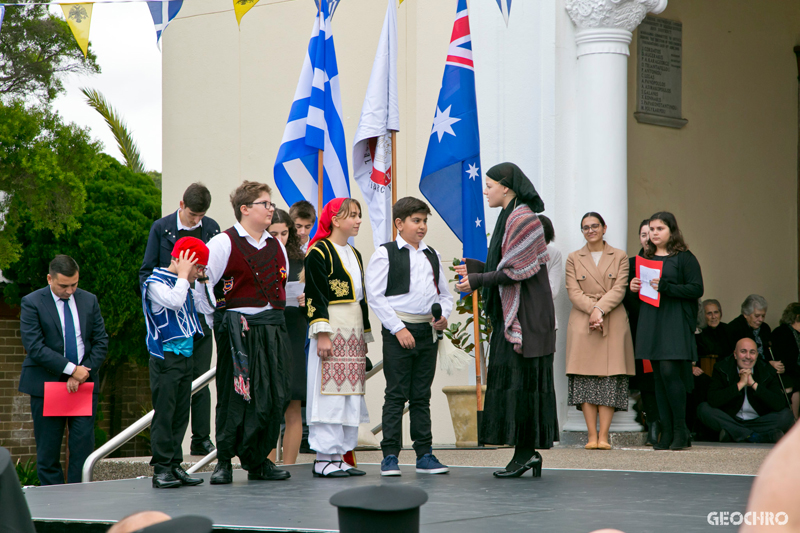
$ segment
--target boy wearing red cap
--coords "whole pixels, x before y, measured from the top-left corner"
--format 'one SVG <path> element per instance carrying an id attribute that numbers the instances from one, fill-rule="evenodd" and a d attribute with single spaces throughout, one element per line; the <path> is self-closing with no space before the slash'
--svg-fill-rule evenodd
<path id="1" fill-rule="evenodd" d="M 209 250 L 202 241 L 193 237 L 184 237 L 177 241 L 172 252 L 172 259 L 168 268 L 155 268 L 143 285 L 143 308 L 146 320 L 148 350 L 151 354 L 149 368 L 154 415 L 151 427 L 151 445 L 153 456 L 150 464 L 154 467 L 153 488 L 174 488 L 183 485 L 200 485 L 204 480 L 190 477 L 182 468 L 183 453 L 181 444 L 188 425 L 191 401 L 192 363 L 194 336 L 203 334 L 198 312 L 205 314 L 214 313 L 204 291 L 191 288 L 203 273 L 209 257 Z"/>

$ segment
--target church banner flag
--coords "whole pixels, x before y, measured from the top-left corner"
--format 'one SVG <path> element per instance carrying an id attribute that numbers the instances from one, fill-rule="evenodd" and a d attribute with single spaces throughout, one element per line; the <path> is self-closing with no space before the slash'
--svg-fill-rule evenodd
<path id="1" fill-rule="evenodd" d="M 176 17 L 182 6 L 184 0 L 157 0 L 147 2 L 152 17 L 154 22 L 157 39 L 157 45 L 160 51 L 163 33 L 172 20 Z"/>
<path id="2" fill-rule="evenodd" d="M 397 17 L 395 0 L 388 0 L 388 6 L 359 123 L 355 137 L 353 152 L 354 179 L 359 186 L 366 201 L 372 228 L 374 244 L 376 248 L 392 239 L 392 227 L 393 221 L 391 211 L 392 188 L 395 184 L 395 169 L 391 168 L 392 154 L 391 131 L 399 131 L 399 112 L 397 78 Z"/>
<path id="3" fill-rule="evenodd" d="M 300 200 L 308 200 L 320 213 L 322 206 L 318 206 L 318 175 L 319 151 L 323 149 L 323 205 L 335 198 L 350 196 L 349 176 L 347 163 L 348 149 L 344 133 L 339 76 L 328 4 L 323 2 L 321 12 L 317 14 L 287 123 L 274 167 L 274 180 L 283 198 L 289 206 Z"/>
<path id="4" fill-rule="evenodd" d="M 496 0 L 503 16 L 506 26 L 508 27 L 509 20 L 512 0 Z"/>
<path id="5" fill-rule="evenodd" d="M 61 4 L 62 11 L 69 26 L 80 48 L 83 52 L 85 57 L 87 56 L 89 41 L 89 37 L 93 3 L 76 3 L 74 4 Z"/>
<path id="6" fill-rule="evenodd" d="M 258 3 L 259 0 L 233 0 L 234 9 L 237 20 L 237 24 L 240 26 L 242 19 L 247 12 Z"/>
<path id="7" fill-rule="evenodd" d="M 487 254 L 487 237 L 482 189 L 479 134 L 474 69 L 468 11 L 466 0 L 458 0 L 457 12 L 445 66 L 443 80 L 439 95 L 420 182 L 420 190 L 462 243 L 464 257 L 484 261 Z"/>

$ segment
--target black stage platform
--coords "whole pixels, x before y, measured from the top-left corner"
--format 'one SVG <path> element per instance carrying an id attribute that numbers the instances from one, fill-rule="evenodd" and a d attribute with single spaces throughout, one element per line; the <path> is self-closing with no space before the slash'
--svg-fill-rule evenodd
<path id="1" fill-rule="evenodd" d="M 378 465 L 360 465 L 368 474 L 362 478 L 332 479 L 312 478 L 309 464 L 285 467 L 293 474 L 291 480 L 276 482 L 248 482 L 244 471 L 234 470 L 234 483 L 226 486 L 209 486 L 207 474 L 200 474 L 207 482 L 198 487 L 163 490 L 152 489 L 150 478 L 25 489 L 26 497 L 39 532 L 104 531 L 108 524 L 136 511 L 161 510 L 172 516 L 197 514 L 209 517 L 221 531 L 337 531 L 337 511 L 327 501 L 336 492 L 356 486 L 399 483 L 417 486 L 429 493 L 429 501 L 421 509 L 421 531 L 428 533 L 459 533 L 470 531 L 498 533 L 522 531 L 587 533 L 599 528 L 615 528 L 628 533 L 720 531 L 736 531 L 736 526 L 711 526 L 707 520 L 709 512 L 744 512 L 753 476 L 702 474 L 545 469 L 541 478 L 524 477 L 510 480 L 494 479 L 491 474 L 496 468 L 474 467 L 452 467 L 448 475 L 416 475 L 413 466 L 402 466 L 403 477 L 380 478 Z"/>

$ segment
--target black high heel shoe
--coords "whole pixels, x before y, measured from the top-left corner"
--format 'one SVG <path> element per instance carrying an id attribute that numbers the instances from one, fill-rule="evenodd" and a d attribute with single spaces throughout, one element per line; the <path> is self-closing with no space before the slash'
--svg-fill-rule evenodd
<path id="1" fill-rule="evenodd" d="M 512 460 L 513 464 L 520 467 L 512 471 L 507 469 L 496 471 L 492 474 L 498 478 L 515 478 L 520 477 L 529 470 L 533 469 L 533 477 L 541 477 L 542 463 L 543 463 L 541 455 L 537 452 L 534 452 L 533 456 L 529 461 L 524 464 Z"/>
<path id="2" fill-rule="evenodd" d="M 691 437 L 690 433 L 687 428 L 683 428 L 676 431 L 673 439 L 669 448 L 674 451 L 681 450 L 691 447 Z"/>
<path id="3" fill-rule="evenodd" d="M 660 423 L 657 420 L 649 424 L 647 438 L 645 445 L 652 446 L 658 443 L 658 438 L 661 431 Z"/>
<path id="4" fill-rule="evenodd" d="M 661 436 L 659 440 L 653 447 L 654 450 L 669 450 L 674 438 L 673 430 L 667 430 L 666 428 L 662 428 Z"/>

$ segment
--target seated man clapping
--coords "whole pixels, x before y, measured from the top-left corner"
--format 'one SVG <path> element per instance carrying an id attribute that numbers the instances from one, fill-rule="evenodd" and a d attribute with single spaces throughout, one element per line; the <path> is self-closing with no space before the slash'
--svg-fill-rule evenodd
<path id="1" fill-rule="evenodd" d="M 698 408 L 698 416 L 705 425 L 716 431 L 720 431 L 720 440 L 725 441 L 731 439 L 738 442 L 777 442 L 792 425 L 794 420 L 775 370 L 758 356 L 758 349 L 754 340 L 742 337 L 737 343 L 732 358 L 724 358 L 715 365 L 708 395 L 708 401 L 701 404 Z"/>

